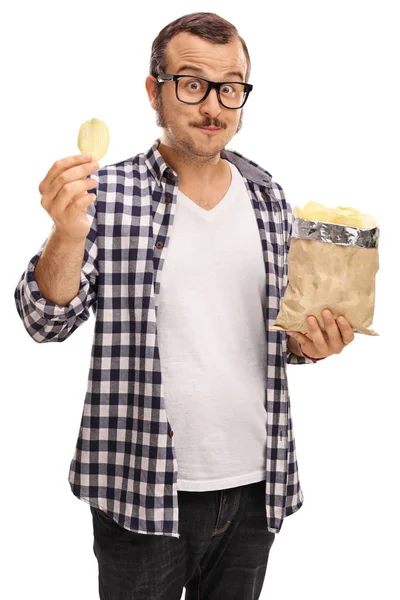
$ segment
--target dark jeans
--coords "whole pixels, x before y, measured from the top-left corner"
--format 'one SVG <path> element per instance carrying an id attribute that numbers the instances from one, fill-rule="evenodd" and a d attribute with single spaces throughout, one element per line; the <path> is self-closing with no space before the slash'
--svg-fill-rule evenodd
<path id="1" fill-rule="evenodd" d="M 185 600 L 257 600 L 260 596 L 266 572 L 269 552 L 276 535 L 267 530 L 264 500 L 265 481 L 217 491 L 196 492 L 178 491 L 180 539 L 162 535 L 140 534 L 124 529 L 99 509 L 90 506 L 93 519 L 94 541 L 93 550 L 99 565 L 99 592 L 101 600 L 180 600 L 186 587 Z"/>

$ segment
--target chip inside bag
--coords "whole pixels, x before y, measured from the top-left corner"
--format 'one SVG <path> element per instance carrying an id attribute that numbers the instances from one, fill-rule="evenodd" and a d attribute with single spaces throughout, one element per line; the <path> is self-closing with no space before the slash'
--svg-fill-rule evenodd
<path id="1" fill-rule="evenodd" d="M 293 210 L 293 226 L 288 258 L 288 282 L 275 323 L 268 329 L 277 330 L 299 331 L 306 334 L 308 330 L 307 317 L 311 315 L 316 317 L 321 328 L 326 329 L 321 314 L 326 307 L 332 312 L 335 319 L 342 315 L 350 322 L 354 332 L 375 336 L 380 335 L 370 327 L 373 320 L 375 301 L 375 279 L 379 266 L 378 244 L 379 240 L 379 229 L 374 218 L 351 207 L 338 206 L 332 209 L 316 202 L 309 202 L 301 209 L 297 205 Z"/>

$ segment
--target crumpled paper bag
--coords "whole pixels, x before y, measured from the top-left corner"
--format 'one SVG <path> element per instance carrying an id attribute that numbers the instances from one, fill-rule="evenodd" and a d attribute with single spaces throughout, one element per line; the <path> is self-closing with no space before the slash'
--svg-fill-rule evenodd
<path id="1" fill-rule="evenodd" d="M 288 285 L 284 294 L 276 321 L 269 329 L 308 332 L 307 316 L 316 316 L 321 329 L 326 329 L 321 314 L 324 309 L 330 309 L 335 319 L 342 314 L 349 322 L 354 332 L 375 336 L 380 335 L 370 327 L 373 320 L 375 300 L 375 277 L 379 267 L 378 243 L 379 239 L 379 227 L 366 229 L 322 221 L 295 218 L 288 256 Z"/>

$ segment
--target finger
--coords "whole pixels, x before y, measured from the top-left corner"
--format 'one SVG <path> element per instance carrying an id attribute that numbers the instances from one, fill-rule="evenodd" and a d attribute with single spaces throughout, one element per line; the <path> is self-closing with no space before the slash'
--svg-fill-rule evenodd
<path id="1" fill-rule="evenodd" d="M 341 351 L 343 347 L 343 343 L 341 333 L 335 320 L 332 314 L 329 310 L 322 311 L 322 315 L 324 322 L 325 330 L 327 334 L 328 338 L 328 345 L 331 351 L 337 353 Z"/>
<path id="2" fill-rule="evenodd" d="M 81 196 L 77 198 L 72 202 L 70 204 L 67 208 L 66 210 L 68 210 L 74 207 L 84 212 L 86 212 L 87 207 L 96 200 L 97 196 L 95 193 L 86 193 Z"/>
<path id="3" fill-rule="evenodd" d="M 355 338 L 354 331 L 349 322 L 345 317 L 341 316 L 342 317 L 338 317 L 337 322 L 341 335 L 343 344 L 347 345 L 348 344 L 352 342 Z"/>
<path id="4" fill-rule="evenodd" d="M 42 205 L 50 215 L 54 215 L 57 217 L 71 203 L 76 199 L 84 194 L 88 190 L 97 187 L 98 183 L 96 180 L 89 177 L 83 180 L 72 181 L 63 185 L 60 189 L 59 193 L 53 198 L 50 194 L 47 196 L 45 195 L 42 199 Z"/>
<path id="5" fill-rule="evenodd" d="M 326 340 L 317 320 L 314 316 L 309 316 L 306 320 L 309 327 L 309 337 L 312 341 L 314 345 L 318 350 L 320 352 L 325 354 L 328 350 L 328 346 Z"/>
<path id="6" fill-rule="evenodd" d="M 52 183 L 47 193 L 50 199 L 55 198 L 62 188 L 72 182 L 88 179 L 91 174 L 98 170 L 99 166 L 97 162 L 92 162 L 76 166 L 63 171 Z M 83 192 L 88 188 L 81 188 Z"/>
<path id="7" fill-rule="evenodd" d="M 299 332 L 287 331 L 287 333 L 302 345 L 307 344 L 305 343 L 310 342 L 310 338 L 303 334 Z"/>
<path id="8" fill-rule="evenodd" d="M 38 187 L 39 191 L 42 195 L 48 193 L 51 186 L 55 180 L 60 174 L 66 170 L 76 166 L 80 166 L 91 162 L 91 158 L 86 158 L 86 155 L 82 154 L 79 154 L 74 156 L 70 156 L 56 161 L 48 172 L 44 179 L 40 183 Z"/>

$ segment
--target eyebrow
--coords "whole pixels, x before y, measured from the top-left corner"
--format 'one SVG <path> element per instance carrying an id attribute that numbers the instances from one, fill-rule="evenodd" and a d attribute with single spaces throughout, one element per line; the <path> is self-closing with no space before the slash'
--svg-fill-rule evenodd
<path id="1" fill-rule="evenodd" d="M 176 72 L 178 75 L 181 71 L 186 70 L 190 70 L 204 75 L 205 71 L 201 68 L 193 65 L 182 65 Z M 239 77 L 243 82 L 244 80 L 242 73 L 238 71 L 225 72 L 224 77 L 230 76 L 235 77 L 235 76 Z"/>

